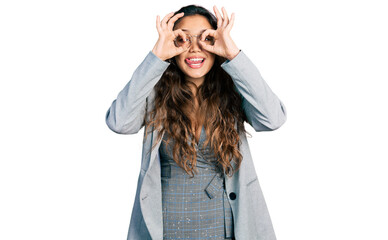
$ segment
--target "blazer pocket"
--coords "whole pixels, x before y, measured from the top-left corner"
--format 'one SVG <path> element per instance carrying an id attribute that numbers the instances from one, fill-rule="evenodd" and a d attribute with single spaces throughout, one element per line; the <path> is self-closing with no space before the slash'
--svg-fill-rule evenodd
<path id="1" fill-rule="evenodd" d="M 221 192 L 220 191 L 224 189 L 223 177 L 219 176 L 219 174 L 215 174 L 207 186 L 204 191 L 206 192 L 207 196 L 211 199 L 217 197 L 215 196 L 220 196 Z"/>
<path id="2" fill-rule="evenodd" d="M 258 181 L 257 175 L 255 178 L 249 181 L 246 185 L 248 187 L 253 183 L 256 181 Z"/>

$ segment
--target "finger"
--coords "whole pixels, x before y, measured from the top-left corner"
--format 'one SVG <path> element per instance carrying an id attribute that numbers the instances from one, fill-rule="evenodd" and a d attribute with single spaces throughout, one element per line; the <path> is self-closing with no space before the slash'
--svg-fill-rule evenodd
<path id="1" fill-rule="evenodd" d="M 229 19 L 225 8 L 223 7 L 222 6 L 223 18 L 223 26 L 224 28 L 228 25 L 229 21 Z"/>
<path id="2" fill-rule="evenodd" d="M 189 47 L 190 43 L 189 41 L 186 41 L 187 37 L 185 33 L 180 29 L 176 29 L 178 30 L 173 31 L 175 37 L 174 39 L 179 36 L 183 39 L 184 39 L 185 42 L 183 47 Z"/>
<path id="3" fill-rule="evenodd" d="M 221 15 L 216 6 L 212 7 L 214 8 L 214 10 L 217 20 L 217 28 L 220 28 L 222 25 L 223 20 L 222 19 Z"/>
<path id="4" fill-rule="evenodd" d="M 214 46 L 209 45 L 203 42 L 199 42 L 201 48 L 209 52 L 214 53 Z"/>
<path id="5" fill-rule="evenodd" d="M 182 38 L 186 40 L 187 38 L 186 33 L 181 30 L 182 29 L 178 29 L 174 31 L 173 32 L 175 37 L 181 36 Z"/>
<path id="6" fill-rule="evenodd" d="M 216 37 L 216 30 L 212 29 L 208 29 L 204 31 L 201 35 L 200 41 L 205 41 L 205 38 L 208 36 Z"/>
<path id="7" fill-rule="evenodd" d="M 170 13 L 164 17 L 161 23 L 161 27 L 164 28 L 166 27 L 166 24 L 168 20 L 174 13 L 175 12 L 172 12 Z"/>
<path id="8" fill-rule="evenodd" d="M 156 20 L 156 27 L 159 34 L 161 31 L 160 19 L 159 15 L 157 15 Z"/>
<path id="9" fill-rule="evenodd" d="M 232 13 L 230 21 L 227 27 L 226 28 L 228 31 L 229 33 L 231 30 L 231 29 L 233 26 L 235 18 L 235 13 Z"/>
<path id="10" fill-rule="evenodd" d="M 188 50 L 191 44 L 190 45 L 190 41 L 186 41 L 187 37 L 185 33 L 180 29 L 174 31 L 174 35 L 175 33 L 177 37 L 178 36 L 182 37 L 182 39 L 185 39 L 185 44 L 184 42 L 183 46 L 177 48 L 177 54 L 175 55 L 178 55 Z"/>
<path id="11" fill-rule="evenodd" d="M 182 13 L 179 13 L 177 14 L 173 17 L 168 20 L 168 28 L 171 32 L 172 31 L 175 21 L 179 20 L 177 19 L 183 16 L 184 15 L 183 11 Z"/>
<path id="12" fill-rule="evenodd" d="M 184 46 L 178 48 L 177 55 L 178 55 L 188 50 L 189 48 L 189 46 L 188 45 L 184 45 Z"/>

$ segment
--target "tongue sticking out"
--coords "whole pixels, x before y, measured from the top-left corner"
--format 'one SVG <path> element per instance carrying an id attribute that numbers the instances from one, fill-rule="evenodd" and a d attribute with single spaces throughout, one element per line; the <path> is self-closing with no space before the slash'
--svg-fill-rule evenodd
<path id="1" fill-rule="evenodd" d="M 205 59 L 201 60 L 197 60 L 193 61 L 188 59 L 186 59 L 186 62 L 189 64 L 198 64 L 203 62 L 204 60 Z"/>

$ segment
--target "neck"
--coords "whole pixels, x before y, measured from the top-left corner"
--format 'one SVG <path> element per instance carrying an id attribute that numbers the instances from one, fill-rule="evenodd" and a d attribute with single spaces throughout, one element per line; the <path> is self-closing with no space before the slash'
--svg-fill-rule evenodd
<path id="1" fill-rule="evenodd" d="M 186 77 L 186 80 L 191 82 L 194 83 L 198 88 L 204 81 L 205 77 L 197 78 L 192 78 Z"/>
<path id="2" fill-rule="evenodd" d="M 200 78 L 187 78 L 185 79 L 191 83 L 193 84 L 190 84 L 191 89 L 194 94 L 195 95 L 196 95 L 197 89 L 204 81 L 204 77 Z"/>

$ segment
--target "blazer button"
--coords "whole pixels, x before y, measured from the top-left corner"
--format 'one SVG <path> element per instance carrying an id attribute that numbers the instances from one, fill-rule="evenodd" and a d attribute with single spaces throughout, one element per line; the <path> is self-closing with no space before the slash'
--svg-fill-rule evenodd
<path id="1" fill-rule="evenodd" d="M 235 200 L 236 198 L 236 194 L 233 192 L 232 191 L 229 195 L 229 197 L 231 200 Z"/>

